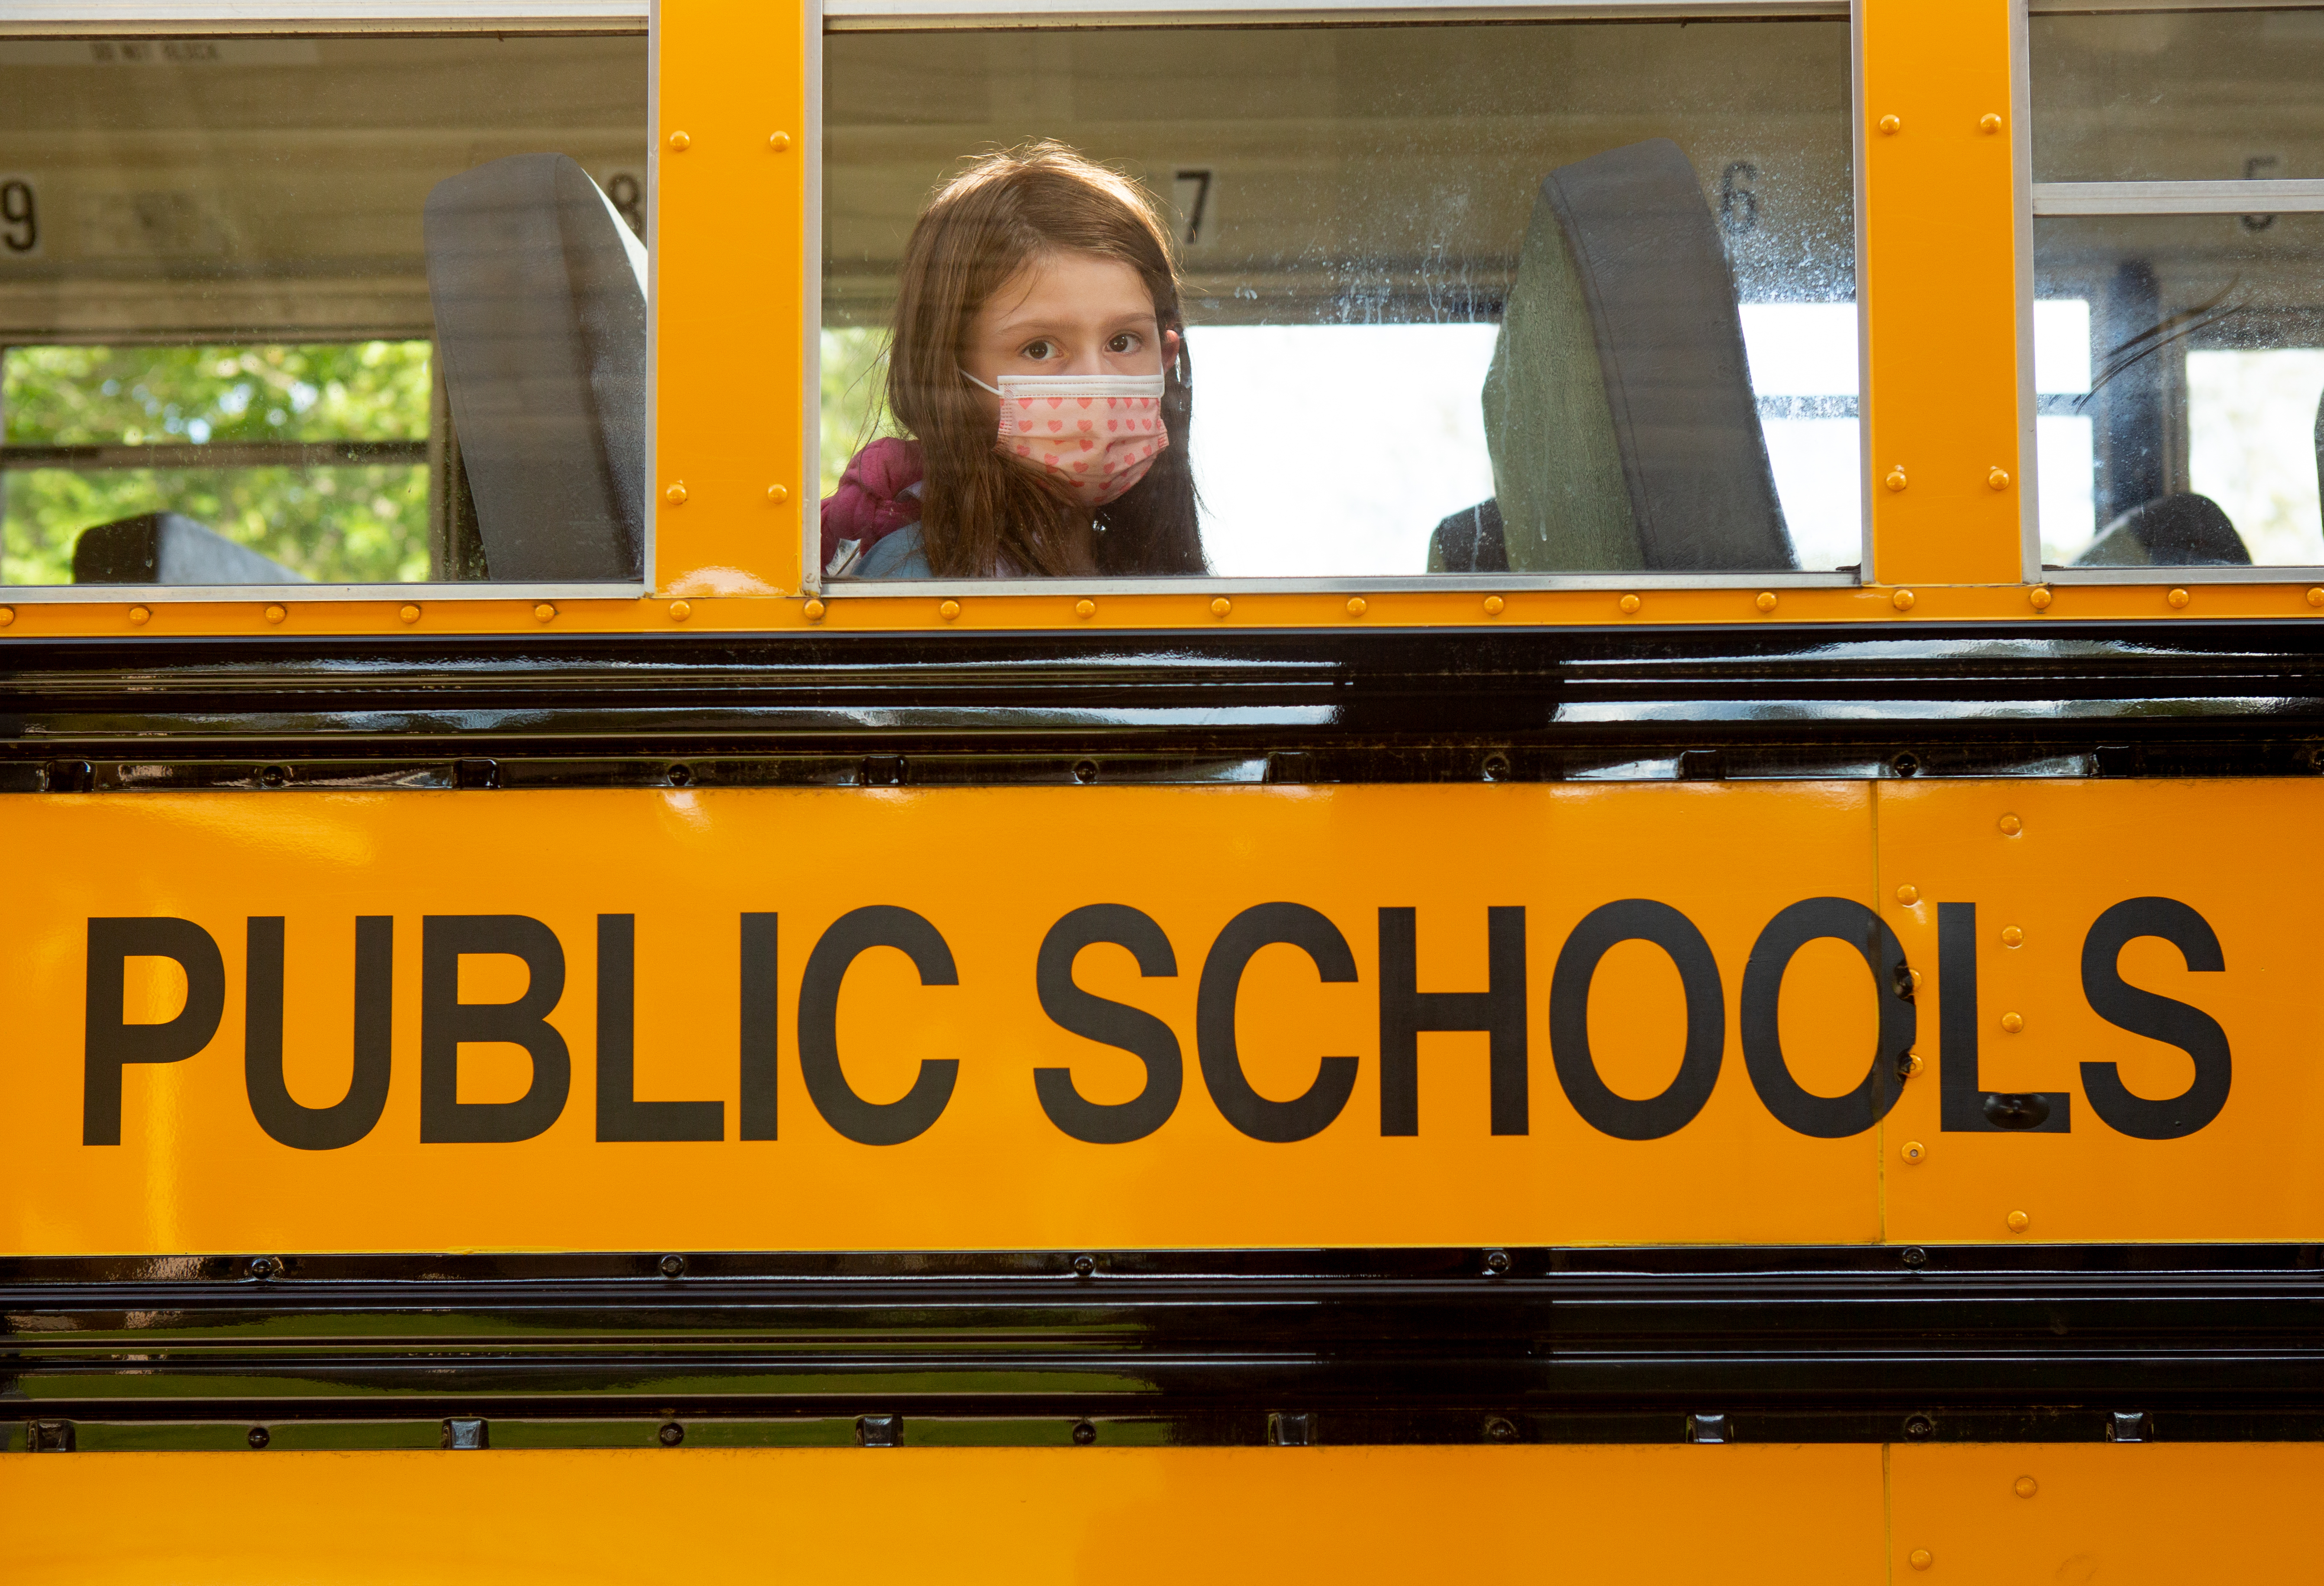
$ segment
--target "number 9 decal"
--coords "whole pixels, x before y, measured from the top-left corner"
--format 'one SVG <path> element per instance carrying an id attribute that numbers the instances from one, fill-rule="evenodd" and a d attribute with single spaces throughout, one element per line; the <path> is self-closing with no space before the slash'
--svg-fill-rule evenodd
<path id="1" fill-rule="evenodd" d="M 30 182 L 21 178 L 0 179 L 0 251 L 8 255 L 23 256 L 36 252 L 40 244 L 40 230 L 36 194 Z"/>

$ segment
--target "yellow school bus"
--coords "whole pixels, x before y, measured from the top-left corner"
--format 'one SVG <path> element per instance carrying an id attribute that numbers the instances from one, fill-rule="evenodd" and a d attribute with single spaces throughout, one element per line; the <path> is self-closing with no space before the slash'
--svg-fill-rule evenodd
<path id="1" fill-rule="evenodd" d="M 0 14 L 0 1314 L 12 1581 L 933 1579 L 2157 1580 L 2295 1576 L 2324 1434 L 2324 1089 L 2310 941 L 2324 622 L 2324 5 L 2242 0 L 1202 0 L 1155 9 L 1035 0 L 14 0 Z M 1199 565 L 1157 572 L 1092 507 L 1086 564 L 1040 576 L 1004 556 L 955 576 L 938 464 L 872 533 L 844 514 L 880 444 L 934 447 L 898 415 L 914 230 L 965 162 L 1052 142 L 1127 183 L 1169 252 L 1161 404 Z"/>

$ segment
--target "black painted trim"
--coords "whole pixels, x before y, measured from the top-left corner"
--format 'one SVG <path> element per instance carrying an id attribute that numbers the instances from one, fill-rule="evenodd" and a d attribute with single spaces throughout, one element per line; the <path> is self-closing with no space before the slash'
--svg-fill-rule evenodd
<path id="1" fill-rule="evenodd" d="M 2324 759 L 2324 618 L 2315 622 L 2184 622 L 2105 626 L 1899 624 L 1728 628 L 888 635 L 0 641 L 0 788 L 462 785 L 459 761 L 495 761 L 498 785 L 655 785 L 672 776 L 766 785 L 907 780 L 1386 781 L 1686 777 L 1966 775 L 2312 775 Z"/>
<path id="2" fill-rule="evenodd" d="M 2324 1270 L 2317 1246 L 1887 1247 L 839 1255 L 292 1256 L 0 1262 L 1 1392 L 24 1420 L 192 1427 L 279 1422 L 384 1425 L 462 1415 L 572 1425 L 672 1419 L 721 1421 L 731 1438 L 784 1441 L 811 1421 L 897 1414 L 957 1441 L 1046 1441 L 1077 1420 L 1138 1422 L 1153 1442 L 1264 1442 L 1268 1412 L 1309 1413 L 1323 1442 L 1665 1441 L 1686 1436 L 1690 1415 L 1723 1415 L 1731 1441 L 2070 1440 L 2107 1436 L 2117 1411 L 2148 1415 L 2153 1437 L 2273 1440 L 2324 1438 Z"/>

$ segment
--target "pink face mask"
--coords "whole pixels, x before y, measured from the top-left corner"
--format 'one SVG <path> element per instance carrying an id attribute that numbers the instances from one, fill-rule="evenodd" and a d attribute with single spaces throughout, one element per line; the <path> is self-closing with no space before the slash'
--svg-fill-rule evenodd
<path id="1" fill-rule="evenodd" d="M 1169 441 L 1160 410 L 1164 376 L 1001 376 L 998 391 L 962 371 L 965 379 L 1001 398 L 997 449 L 1066 483 L 1079 500 L 1093 509 L 1118 499 L 1143 477 Z"/>

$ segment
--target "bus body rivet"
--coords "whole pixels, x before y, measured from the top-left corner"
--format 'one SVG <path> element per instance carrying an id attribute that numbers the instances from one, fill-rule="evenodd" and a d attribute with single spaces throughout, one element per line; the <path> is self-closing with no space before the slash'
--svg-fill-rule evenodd
<path id="1" fill-rule="evenodd" d="M 2174 609 L 2184 609 L 2190 602 L 2190 595 L 2185 588 L 2172 588 L 2166 596 L 2167 602 Z"/>
<path id="2" fill-rule="evenodd" d="M 2014 948 L 2022 945 L 2024 934 L 2020 927 L 2009 926 L 2003 928 L 2000 934 L 2000 939 L 2005 946 Z"/>
<path id="3" fill-rule="evenodd" d="M 676 1422 L 664 1423 L 658 1430 L 658 1440 L 663 1447 L 675 1447 L 683 1443 L 686 1435 L 683 1425 Z"/>
<path id="4" fill-rule="evenodd" d="M 2013 1490 L 2020 1498 L 2029 1498 L 2035 1496 L 2039 1489 L 2037 1480 L 2028 1474 L 2016 1479 L 2013 1485 Z"/>
<path id="5" fill-rule="evenodd" d="M 406 624 L 416 623 L 422 614 L 420 605 L 408 604 L 401 607 L 398 613 L 400 620 Z"/>
<path id="6" fill-rule="evenodd" d="M 2015 1012 L 2009 1012 L 2001 1017 L 2000 1027 L 2005 1032 L 2014 1034 L 2022 1032 L 2024 1026 L 2024 1021 L 2022 1016 Z"/>
<path id="7" fill-rule="evenodd" d="M 1347 613 L 1351 617 L 1361 617 L 1367 610 L 1367 603 L 1360 597 L 1349 599 L 1346 604 Z"/>
<path id="8" fill-rule="evenodd" d="M 2006 490 L 2011 483 L 2011 476 L 2006 470 L 1996 466 L 1988 472 L 1987 482 L 1990 487 L 1997 492 Z"/>
<path id="9" fill-rule="evenodd" d="M 2045 586 L 2036 586 L 2029 592 L 2029 601 L 2037 611 L 2044 611 L 2052 604 L 2053 597 L 2052 590 Z"/>
<path id="10" fill-rule="evenodd" d="M 15 619 L 14 608 L 0 606 L 0 628 L 11 625 Z"/>
<path id="11" fill-rule="evenodd" d="M 1209 607 L 1211 613 L 1215 618 L 1225 618 L 1231 612 L 1231 602 L 1223 597 L 1213 599 Z"/>
<path id="12" fill-rule="evenodd" d="M 1778 603 L 1778 597 L 1775 593 L 1763 591 L 1757 595 L 1754 603 L 1757 610 L 1764 613 L 1775 610 Z"/>
<path id="13" fill-rule="evenodd" d="M 769 485 L 766 493 L 767 499 L 772 504 L 780 504 L 788 500 L 788 492 L 785 485 L 778 484 Z"/>
<path id="14" fill-rule="evenodd" d="M 687 133 L 681 130 L 670 132 L 668 137 L 668 144 L 674 152 L 683 152 L 690 145 L 690 138 Z"/>
<path id="15" fill-rule="evenodd" d="M 2006 1226 L 2014 1232 L 2024 1232 L 2030 1224 L 2030 1216 L 2023 1211 L 2011 1211 L 2006 1220 Z"/>
<path id="16" fill-rule="evenodd" d="M 1916 1077 L 1925 1069 L 1925 1062 L 1923 1056 L 1916 1052 L 1907 1053 L 1904 1071 L 1906 1077 Z"/>
<path id="17" fill-rule="evenodd" d="M 546 622 L 553 620 L 558 613 L 553 604 L 543 603 L 536 605 L 533 609 L 533 613 L 538 621 Z"/>
<path id="18" fill-rule="evenodd" d="M 1898 887 L 1896 890 L 1897 900 L 1902 904 L 1909 906 L 1917 903 L 1920 895 L 1916 887 L 1911 884 L 1905 884 Z"/>
<path id="19" fill-rule="evenodd" d="M 1504 599 L 1498 595 L 1489 595 L 1483 600 L 1482 608 L 1488 616 L 1499 616 L 1506 608 Z"/>
<path id="20" fill-rule="evenodd" d="M 1880 132 L 1886 135 L 1895 135 L 1901 131 L 1902 123 L 1900 117 L 1893 114 L 1880 116 L 1877 125 Z"/>
<path id="21" fill-rule="evenodd" d="M 1914 1569 L 1921 1571 L 1928 1570 L 1933 1563 L 1932 1555 L 1928 1549 L 1915 1549 L 1909 1554 L 1908 1561 Z"/>
<path id="22" fill-rule="evenodd" d="M 1912 986 L 1916 991 L 1920 987 L 1923 980 L 1922 972 L 1917 969 L 1908 969 Z"/>
<path id="23" fill-rule="evenodd" d="M 2023 824 L 2019 817 L 2014 814 L 2005 814 L 1998 822 L 1998 828 L 2005 835 L 2015 836 L 2023 831 Z"/>
<path id="24" fill-rule="evenodd" d="M 1626 614 L 1634 614 L 1642 608 L 1642 601 L 1636 594 L 1623 595 L 1618 603 L 1618 608 Z"/>
<path id="25" fill-rule="evenodd" d="M 149 608 L 141 605 L 131 607 L 127 614 L 129 622 L 133 625 L 143 626 L 150 619 L 152 614 Z"/>
<path id="26" fill-rule="evenodd" d="M 1981 117 L 1978 124 L 1981 131 L 1988 135 L 1997 134 L 2003 126 L 2003 117 L 1997 113 L 1988 113 Z"/>
<path id="27" fill-rule="evenodd" d="M 1075 1257 L 1071 1265 L 1076 1276 L 1086 1277 L 1093 1275 L 1097 1266 L 1096 1259 L 1091 1255 L 1084 1254 Z"/>
<path id="28" fill-rule="evenodd" d="M 688 498 L 688 492 L 683 481 L 676 481 L 668 486 L 664 493 L 665 501 L 673 505 L 683 504 Z"/>
<path id="29" fill-rule="evenodd" d="M 271 1444 L 271 1431 L 263 1426 L 254 1426 L 250 1428 L 246 1434 L 247 1445 L 254 1450 L 263 1450 Z"/>
<path id="30" fill-rule="evenodd" d="M 2324 607 L 2324 586 L 2309 588 L 2306 595 L 2306 601 L 2313 607 Z"/>
<path id="31" fill-rule="evenodd" d="M 1917 601 L 1913 590 L 1899 589 L 1892 595 L 1892 604 L 1896 610 L 1904 612 L 1912 610 Z"/>
<path id="32" fill-rule="evenodd" d="M 263 613 L 264 619 L 269 624 L 280 624 L 287 619 L 287 609 L 280 604 L 269 604 Z"/>
<path id="33" fill-rule="evenodd" d="M 1086 619 L 1093 616 L 1097 609 L 1094 601 L 1084 598 L 1077 602 L 1074 611 L 1078 618 Z"/>
<path id="34" fill-rule="evenodd" d="M 1902 467 L 1898 466 L 1892 468 L 1884 479 L 1885 485 L 1890 492 L 1900 493 L 1907 488 L 1908 481 L 1907 476 Z"/>
<path id="35" fill-rule="evenodd" d="M 674 621 L 683 622 L 688 619 L 691 613 L 690 603 L 681 599 L 670 603 L 669 609 L 669 615 Z"/>
<path id="36" fill-rule="evenodd" d="M 1916 1140 L 1904 1142 L 1901 1153 L 1904 1160 L 1909 1165 L 1917 1165 L 1923 1161 L 1926 1155 L 1926 1148 L 1923 1143 Z"/>
<path id="37" fill-rule="evenodd" d="M 945 600 L 939 605 L 938 613 L 944 621 L 950 622 L 957 618 L 961 611 L 961 607 L 958 602 L 954 600 Z"/>
<path id="38" fill-rule="evenodd" d="M 770 134 L 769 143 L 770 148 L 776 152 L 784 152 L 789 148 L 791 140 L 788 133 L 777 131 Z"/>
<path id="39" fill-rule="evenodd" d="M 825 603 L 820 600 L 811 598 L 805 603 L 804 614 L 810 622 L 818 622 L 825 616 L 826 608 Z"/>

